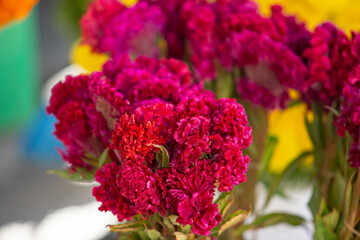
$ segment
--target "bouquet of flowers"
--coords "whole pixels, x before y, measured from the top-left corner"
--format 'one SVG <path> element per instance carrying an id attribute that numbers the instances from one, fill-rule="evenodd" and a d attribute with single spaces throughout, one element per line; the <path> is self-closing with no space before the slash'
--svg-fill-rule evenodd
<path id="1" fill-rule="evenodd" d="M 54 87 L 48 111 L 58 117 L 55 134 L 66 146 L 61 153 L 68 166 L 66 170 L 54 172 L 64 177 L 77 180 L 95 180 L 101 185 L 94 187 L 93 194 L 102 204 L 99 210 L 110 211 L 125 223 L 110 226 L 111 231 L 119 232 L 119 238 L 142 239 L 200 239 L 206 236 L 228 238 L 239 236 L 248 229 L 254 229 L 282 222 L 300 226 L 305 220 L 298 216 L 285 213 L 264 214 L 258 209 L 254 221 L 241 224 L 237 230 L 221 235 L 224 231 L 242 222 L 250 213 L 249 204 L 254 205 L 256 183 L 262 182 L 268 189 L 264 208 L 275 194 L 283 194 L 284 186 L 302 174 L 302 183 L 314 186 L 309 205 L 314 217 L 315 239 L 354 239 L 359 236 L 360 214 L 360 106 L 360 35 L 353 33 L 350 37 L 332 23 L 321 23 L 312 32 L 295 17 L 285 15 L 280 6 L 273 6 L 269 17 L 261 15 L 255 3 L 247 0 L 172 0 L 141 0 L 130 8 L 115 0 L 94 0 L 80 22 L 82 30 L 82 43 L 90 46 L 94 52 L 107 54 L 110 60 L 103 65 L 102 71 L 75 77 L 70 76 Z M 267 115 L 274 109 L 289 109 L 302 104 L 308 110 L 299 116 L 306 128 L 314 150 L 302 152 L 279 173 L 269 173 L 269 167 L 277 141 L 276 137 L 266 134 L 268 126 Z"/>

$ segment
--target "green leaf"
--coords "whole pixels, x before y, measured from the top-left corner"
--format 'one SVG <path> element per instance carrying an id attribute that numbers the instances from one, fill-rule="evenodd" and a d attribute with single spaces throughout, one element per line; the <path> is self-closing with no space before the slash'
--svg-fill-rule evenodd
<path id="1" fill-rule="evenodd" d="M 146 231 L 138 231 L 137 233 L 136 231 L 137 237 L 135 240 L 140 240 L 138 239 L 143 240 L 149 240 L 149 238 L 145 232 Z"/>
<path id="2" fill-rule="evenodd" d="M 338 223 L 339 219 L 339 214 L 337 210 L 335 209 L 333 209 L 333 211 L 322 217 L 324 223 L 327 229 L 334 231 L 336 227 Z"/>
<path id="3" fill-rule="evenodd" d="M 187 235 L 181 232 L 174 232 L 173 235 L 175 236 L 176 240 L 187 240 L 188 239 Z"/>
<path id="4" fill-rule="evenodd" d="M 269 136 L 267 140 L 265 151 L 261 160 L 261 165 L 257 175 L 257 178 L 260 179 L 263 177 L 264 173 L 265 173 L 268 171 L 270 162 L 272 158 L 274 151 L 278 141 L 278 138 L 274 136 Z"/>
<path id="5" fill-rule="evenodd" d="M 234 200 L 234 197 L 231 197 L 232 191 L 228 191 L 230 192 L 222 192 L 222 193 L 216 201 L 214 202 L 218 204 L 219 213 L 224 217 L 222 218 L 224 218 L 226 214 Z"/>
<path id="6" fill-rule="evenodd" d="M 138 227 L 143 226 L 144 222 L 145 221 L 138 221 L 134 222 L 130 222 L 122 223 L 114 225 L 108 225 L 106 226 L 112 228 L 116 229 L 119 229 L 133 227 Z"/>
<path id="7" fill-rule="evenodd" d="M 271 199 L 273 195 L 283 189 L 280 187 L 284 184 L 282 183 L 288 182 L 288 179 L 292 176 L 293 176 L 296 171 L 300 168 L 303 163 L 312 153 L 307 151 L 302 153 L 289 164 L 279 176 L 275 177 L 276 178 L 271 181 L 271 184 L 268 191 L 266 200 L 263 207 L 264 208 L 267 206 Z"/>
<path id="8" fill-rule="evenodd" d="M 225 217 L 232 204 L 233 203 L 235 198 L 233 197 L 231 197 L 231 198 L 225 201 L 221 209 L 219 207 L 219 213 L 224 217 Z"/>
<path id="9" fill-rule="evenodd" d="M 182 226 L 180 223 L 180 228 L 182 233 L 189 233 L 189 232 L 191 229 L 191 225 L 187 224 L 188 225 Z"/>
<path id="10" fill-rule="evenodd" d="M 160 149 L 162 153 L 162 168 L 168 168 L 169 166 L 169 155 L 167 150 L 163 146 L 154 144 L 153 146 L 154 146 Z"/>
<path id="11" fill-rule="evenodd" d="M 320 193 L 320 187 L 318 182 L 315 182 L 314 185 L 313 192 L 310 200 L 309 201 L 308 205 L 314 217 L 316 216 L 319 211 L 320 207 L 321 196 Z"/>
<path id="12" fill-rule="evenodd" d="M 219 236 L 226 230 L 237 225 L 238 224 L 242 222 L 250 215 L 251 211 L 251 208 L 249 211 L 245 211 L 241 209 L 236 212 L 230 215 L 222 224 L 219 230 L 218 235 Z"/>
<path id="13" fill-rule="evenodd" d="M 353 199 L 353 187 L 352 183 L 355 177 L 356 172 L 354 171 L 353 175 L 352 173 L 347 183 L 346 196 L 345 203 L 344 218 L 347 219 L 348 215 L 352 209 L 350 209 L 351 207 L 351 203 Z"/>
<path id="14" fill-rule="evenodd" d="M 332 114 L 338 117 L 340 116 L 340 112 L 333 107 L 331 106 L 325 106 L 325 108 L 329 110 Z"/>
<path id="15" fill-rule="evenodd" d="M 324 216 L 330 213 L 330 211 L 326 203 L 326 201 L 324 197 L 323 196 L 320 202 L 320 205 L 318 214 L 320 214 L 320 216 Z"/>
<path id="16" fill-rule="evenodd" d="M 129 233 L 136 232 L 144 230 L 144 228 L 142 227 L 135 227 L 123 228 L 119 229 L 113 228 L 110 227 L 110 231 L 113 232 L 120 232 Z"/>
<path id="17" fill-rule="evenodd" d="M 75 171 L 73 171 L 69 169 L 62 169 L 56 170 L 58 169 L 49 170 L 48 169 L 47 174 L 57 175 L 57 176 L 67 180 L 83 182 L 90 182 L 94 181 L 95 171 L 87 171 L 83 169 L 79 168 L 76 168 Z"/>
<path id="18" fill-rule="evenodd" d="M 129 222 L 121 224 L 114 225 L 110 225 L 106 226 L 109 227 L 111 232 L 135 232 L 139 231 L 144 230 L 144 222 L 142 221 L 137 221 L 135 222 Z"/>
<path id="19" fill-rule="evenodd" d="M 317 215 L 315 219 L 315 229 L 314 240 L 336 240 L 338 239 L 336 235 L 336 234 L 326 227 L 326 226 L 320 215 Z"/>
<path id="20" fill-rule="evenodd" d="M 233 76 L 228 72 L 225 70 L 221 71 L 217 71 L 220 76 L 216 79 L 215 80 L 215 91 L 217 99 L 226 98 L 231 98 L 234 90 L 235 89 Z"/>
<path id="21" fill-rule="evenodd" d="M 172 224 L 176 226 L 180 226 L 180 224 L 176 221 L 178 217 L 177 215 L 170 215 L 166 217 L 163 218 L 169 219 L 169 220 Z"/>
<path id="22" fill-rule="evenodd" d="M 330 209 L 332 208 L 336 208 L 339 212 L 342 211 L 344 198 L 344 194 L 346 182 L 343 176 L 341 176 L 338 172 L 335 174 L 335 178 L 331 186 L 330 192 L 329 205 Z"/>
<path id="23" fill-rule="evenodd" d="M 307 131 L 309 135 L 310 139 L 312 142 L 314 147 L 318 145 L 313 129 L 312 123 L 309 122 L 311 121 L 309 121 L 307 116 L 305 114 L 305 125 L 307 129 Z"/>
<path id="24" fill-rule="evenodd" d="M 161 233 L 158 231 L 154 229 L 149 229 L 151 230 L 145 229 L 145 231 L 148 237 L 152 240 L 156 240 L 160 238 L 161 237 Z"/>
<path id="25" fill-rule="evenodd" d="M 246 230 L 255 229 L 266 227 L 282 223 L 291 224 L 289 225 L 297 226 L 303 224 L 305 220 L 301 217 L 300 216 L 283 213 L 272 213 L 270 214 L 264 215 L 259 217 L 254 220 L 251 224 L 243 225 L 238 229 L 236 233 L 240 235 Z"/>
<path id="26" fill-rule="evenodd" d="M 101 169 L 105 163 L 105 162 L 108 158 L 108 154 L 109 150 L 108 148 L 104 150 L 99 159 L 98 164 L 98 168 Z"/>
<path id="27" fill-rule="evenodd" d="M 163 218 L 163 223 L 166 227 L 169 232 L 170 233 L 171 233 L 175 232 L 175 228 L 173 224 L 172 224 L 168 218 Z"/>
<path id="28" fill-rule="evenodd" d="M 311 107 L 313 108 L 314 116 L 314 124 L 313 122 L 315 132 L 316 134 L 315 136 L 317 137 L 318 141 L 321 145 L 321 149 L 324 149 L 325 144 L 324 131 L 323 114 L 323 107 L 318 104 L 315 104 Z"/>
<path id="29" fill-rule="evenodd" d="M 117 236 L 116 240 L 148 240 L 148 238 L 144 232 L 142 231 L 138 231 L 140 232 L 121 232 L 117 233 Z M 145 236 L 145 238 L 140 237 L 142 232 Z"/>
<path id="30" fill-rule="evenodd" d="M 222 192 L 215 202 L 216 203 L 220 204 L 218 205 L 220 206 L 222 202 L 226 201 L 231 194 L 232 194 L 232 190 L 228 192 Z"/>

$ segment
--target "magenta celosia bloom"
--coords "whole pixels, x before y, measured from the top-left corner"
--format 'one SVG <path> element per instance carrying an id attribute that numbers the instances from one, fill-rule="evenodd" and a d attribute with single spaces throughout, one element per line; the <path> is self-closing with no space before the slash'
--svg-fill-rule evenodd
<path id="1" fill-rule="evenodd" d="M 173 59 L 159 61 L 146 57 L 139 57 L 132 63 L 127 55 L 122 55 L 106 63 L 102 71 L 76 77 L 67 77 L 66 81 L 55 86 L 48 111 L 55 114 L 58 120 L 56 134 L 64 142 L 65 148 L 64 157 L 73 167 L 94 168 L 98 166 L 96 160 L 106 148 L 110 149 L 108 157 L 112 161 L 96 171 L 95 179 L 100 185 L 94 188 L 93 194 L 102 204 L 99 210 L 112 212 L 121 221 L 141 213 L 144 218 L 155 213 L 179 215 L 177 221 L 184 225 L 191 224 L 194 234 L 207 235 L 222 220 L 217 204 L 213 204 L 215 188 L 215 182 L 219 183 L 218 191 L 229 191 L 236 185 L 245 181 L 249 158 L 241 152 L 251 144 L 251 132 L 244 109 L 235 99 L 216 99 L 213 93 L 204 90 L 201 83 L 194 83 L 192 74 L 184 63 Z M 160 150 L 159 146 L 165 148 L 166 154 Z M 92 156 L 87 163 L 86 156 Z"/>
<path id="2" fill-rule="evenodd" d="M 103 149 L 108 143 L 109 139 L 109 134 L 104 117 L 100 113 L 96 111 L 94 102 L 91 99 L 90 93 L 88 89 L 89 77 L 85 75 L 80 75 L 76 77 L 68 76 L 65 81 L 57 84 L 52 90 L 52 95 L 49 106 L 47 108 L 47 112 L 54 114 L 58 121 L 55 125 L 55 136 L 65 144 L 66 151 L 61 151 L 64 160 L 68 162 L 73 170 L 77 167 L 83 167 L 87 169 L 93 168 L 90 162 L 84 161 L 84 156 L 86 152 L 94 156 L 100 156 Z"/>
<path id="3" fill-rule="evenodd" d="M 138 164 L 133 165 L 131 164 L 124 164 L 124 165 L 117 175 L 117 186 L 120 191 L 122 196 L 128 200 L 134 206 L 130 207 L 137 213 L 141 214 L 145 217 L 147 213 L 151 215 L 161 210 L 164 211 L 164 209 L 160 209 L 162 199 L 161 189 L 158 184 L 156 178 L 154 174 L 146 165 Z"/>
<path id="4" fill-rule="evenodd" d="M 97 171 L 95 175 L 95 180 L 102 185 L 93 188 L 93 195 L 95 196 L 96 200 L 102 202 L 102 204 L 99 208 L 100 211 L 109 211 L 116 215 L 119 221 L 123 221 L 125 219 L 130 220 L 132 216 L 136 214 L 133 209 L 129 200 L 122 196 L 121 192 L 117 184 L 118 174 L 121 169 L 117 162 L 113 162 L 105 165 L 102 169 Z"/>
<path id="5" fill-rule="evenodd" d="M 158 47 L 158 39 L 161 38 L 161 34 L 164 30 L 166 17 L 159 6 L 152 6 L 148 3 L 142 2 L 133 7 L 121 12 L 122 14 L 115 15 L 110 21 L 108 21 L 103 31 L 103 37 L 101 41 L 100 52 L 108 52 L 114 55 L 122 54 L 128 52 L 135 56 L 146 55 L 146 56 L 157 57 L 159 56 Z"/>
<path id="6" fill-rule="evenodd" d="M 184 225 L 190 224 L 192 226 L 192 230 L 195 234 L 204 235 L 209 235 L 211 229 L 221 222 L 221 216 L 217 207 L 217 204 L 212 204 L 213 199 L 215 178 L 211 175 L 206 174 L 200 166 L 195 166 L 189 170 L 183 173 L 178 173 L 174 172 L 167 181 L 167 184 L 169 188 L 169 193 L 177 202 L 177 210 L 179 215 L 178 222 Z"/>
<path id="7" fill-rule="evenodd" d="M 307 73 L 307 70 L 301 59 L 297 56 L 284 44 L 271 40 L 268 36 L 249 31 L 243 31 L 242 33 L 233 36 L 234 50 L 234 54 L 237 55 L 237 65 L 244 70 L 244 77 L 238 81 L 238 88 L 240 95 L 244 98 L 249 98 L 253 103 L 262 105 L 267 108 L 273 108 L 278 107 L 285 108 L 286 101 L 289 100 L 288 91 L 291 88 L 301 90 Z M 262 94 L 265 94 L 263 99 L 256 94 L 251 96 L 251 92 L 256 92 L 258 87 Z M 276 101 L 268 102 L 271 98 Z"/>
<path id="8" fill-rule="evenodd" d="M 87 44 L 91 46 L 95 51 L 100 51 L 100 52 L 104 51 L 102 48 L 102 40 L 104 37 L 104 30 L 113 17 L 124 11 L 127 8 L 119 2 L 121 1 L 115 0 L 96 0 L 91 3 L 87 9 L 87 11 L 82 18 L 80 22 L 82 33 L 82 41 Z"/>
<path id="9" fill-rule="evenodd" d="M 344 87 L 343 92 L 343 103 L 341 109 L 341 116 L 337 117 L 335 123 L 337 127 L 337 134 L 343 137 L 347 131 L 353 139 L 351 148 L 349 150 L 349 161 L 352 167 L 356 168 L 360 167 L 360 79 L 360 75 L 356 78 L 352 73 L 352 79 L 353 85 L 348 85 Z"/>
<path id="10" fill-rule="evenodd" d="M 288 89 L 302 90 L 307 73 L 307 69 L 303 62 L 302 55 L 303 50 L 309 45 L 310 34 L 304 24 L 297 22 L 295 18 L 283 15 L 281 7 L 276 6 L 272 8 L 272 16 L 268 18 L 261 16 L 257 11 L 256 6 L 246 1 L 217 1 L 213 3 L 189 1 L 183 5 L 182 15 L 186 22 L 186 35 L 191 47 L 191 59 L 196 73 L 202 79 L 210 79 L 216 77 L 215 70 L 218 60 L 227 71 L 234 72 L 238 68 L 242 74 L 241 79 L 237 80 L 238 91 L 242 98 L 249 100 L 256 104 L 260 104 L 266 108 L 285 107 L 289 99 Z"/>
<path id="11" fill-rule="evenodd" d="M 331 106 L 334 100 L 340 96 L 352 70 L 358 63 L 360 59 L 355 50 L 357 38 L 354 36 L 354 40 L 351 40 L 340 30 L 330 23 L 326 23 L 317 27 L 310 40 L 311 46 L 305 50 L 303 54 L 307 61 L 309 66 L 309 76 L 305 84 L 305 88 L 304 99 L 307 101 L 315 101 Z"/>
<path id="12" fill-rule="evenodd" d="M 157 149 L 154 145 L 164 145 L 164 138 L 160 135 L 160 131 L 153 121 L 149 121 L 138 123 L 140 121 L 134 117 L 136 116 L 131 114 L 130 118 L 126 113 L 120 117 L 119 122 L 115 122 L 115 127 L 112 133 L 112 141 L 111 148 L 119 150 L 121 154 L 121 159 L 124 164 L 128 161 L 135 161 L 139 163 L 139 165 L 143 164 L 145 160 L 154 160 L 151 157 Z"/>
<path id="13" fill-rule="evenodd" d="M 164 45 L 156 47 L 155 39 L 159 34 L 166 40 L 167 56 L 172 57 L 191 60 L 197 80 L 211 80 L 217 77 L 215 70 L 219 68 L 219 64 L 229 72 L 235 72 L 238 68 L 242 74 L 238 81 L 238 91 L 242 98 L 262 105 L 266 108 L 285 107 L 289 100 L 288 91 L 291 88 L 301 91 L 307 74 L 307 69 L 303 63 L 302 52 L 309 44 L 310 35 L 304 24 L 298 23 L 294 17 L 285 16 L 279 6 L 272 7 L 272 16 L 266 17 L 259 14 L 255 3 L 245 0 L 230 1 L 226 0 L 218 0 L 214 2 L 189 0 L 182 1 L 142 0 L 133 7 L 122 10 L 110 16 L 105 27 L 98 29 L 101 33 L 98 40 L 105 48 L 92 47 L 96 51 L 104 52 L 109 51 L 112 55 L 127 52 L 143 55 L 154 56 Z M 83 19 L 89 18 L 95 10 L 90 9 Z M 91 31 L 85 31 L 88 27 L 84 21 L 83 28 L 85 33 Z M 149 88 L 145 92 L 149 94 L 154 90 Z M 147 44 L 139 43 L 140 39 Z M 162 81 L 158 85 L 165 85 Z M 88 36 L 84 35 L 85 41 Z M 265 74 L 254 74 L 260 72 Z M 145 49 L 140 48 L 146 45 Z"/>

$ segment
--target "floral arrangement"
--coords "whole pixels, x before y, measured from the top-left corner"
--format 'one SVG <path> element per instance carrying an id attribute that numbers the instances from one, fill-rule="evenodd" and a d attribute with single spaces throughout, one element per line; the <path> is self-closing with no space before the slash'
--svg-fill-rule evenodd
<path id="1" fill-rule="evenodd" d="M 64 160 L 69 163 L 69 171 L 96 171 L 95 180 L 101 184 L 93 189 L 93 195 L 102 203 L 100 210 L 112 212 L 120 221 L 127 220 L 140 213 L 145 219 L 147 215 L 178 216 L 176 222 L 184 226 L 191 224 L 193 234 L 206 235 L 219 224 L 222 218 L 219 212 L 218 204 L 214 203 L 215 184 L 220 192 L 229 192 L 236 185 L 245 181 L 249 157 L 242 154 L 242 150 L 251 144 L 251 132 L 244 109 L 235 99 L 216 99 L 212 93 L 203 89 L 201 85 L 193 82 L 192 75 L 185 64 L 174 59 L 158 61 L 147 57 L 139 57 L 132 63 L 127 54 L 110 61 L 105 64 L 102 72 L 96 72 L 90 75 L 71 76 L 54 87 L 47 111 L 55 115 L 59 121 L 56 125 L 55 135 L 64 142 L 67 150 L 62 153 Z"/>
<path id="2" fill-rule="evenodd" d="M 104 64 L 101 71 L 75 77 L 70 76 L 54 87 L 48 111 L 58 117 L 55 134 L 66 146 L 61 153 L 68 166 L 67 170 L 54 172 L 64 177 L 77 180 L 94 179 L 101 185 L 94 187 L 93 194 L 101 204 L 100 211 L 110 211 L 126 224 L 110 225 L 110 230 L 119 233 L 119 238 L 142 239 L 201 239 L 207 236 L 233 239 L 249 229 L 256 229 L 278 223 L 301 225 L 305 220 L 299 216 L 281 212 L 264 215 L 263 210 L 275 194 L 283 194 L 286 187 L 300 179 L 302 185 L 312 185 L 313 193 L 309 205 L 314 217 L 315 239 L 356 239 L 360 234 L 360 119 L 360 50 L 360 35 L 354 32 L 350 36 L 330 22 L 321 23 L 312 31 L 294 16 L 285 15 L 280 6 L 272 6 L 270 16 L 260 14 L 256 3 L 246 0 L 187 0 L 183 1 L 141 0 L 131 6 L 126 6 L 116 0 L 94 0 L 80 22 L 82 33 L 82 42 L 98 54 L 106 54 L 111 59 Z M 293 109 L 300 107 L 301 112 L 298 116 L 307 132 L 295 136 L 285 135 L 286 141 L 297 138 L 309 139 L 298 155 L 278 173 L 272 173 L 270 168 L 278 138 L 267 129 L 274 124 L 267 117 L 272 110 Z M 268 187 L 267 196 L 262 209 L 256 209 L 255 221 L 243 223 L 256 199 L 255 188 L 258 182 Z"/>
<path id="3" fill-rule="evenodd" d="M 0 3 L 0 27 L 3 26 L 8 23 L 15 20 L 19 20 L 23 18 L 30 12 L 33 7 L 38 1 L 39 0 L 10 0 L 12 1 L 6 0 L 1 0 Z"/>

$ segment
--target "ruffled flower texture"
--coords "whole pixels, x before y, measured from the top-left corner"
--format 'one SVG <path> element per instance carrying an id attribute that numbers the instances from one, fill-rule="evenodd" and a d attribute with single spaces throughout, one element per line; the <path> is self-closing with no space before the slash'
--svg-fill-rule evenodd
<path id="1" fill-rule="evenodd" d="M 350 75 L 349 80 L 349 84 L 346 85 L 343 90 L 343 101 L 341 109 L 341 113 L 339 117 L 337 117 L 335 123 L 337 127 L 337 131 L 338 135 L 344 137 L 347 131 L 353 140 L 351 148 L 349 150 L 349 158 L 348 160 L 353 168 L 360 168 L 360 67 L 357 67 Z"/>
<path id="2" fill-rule="evenodd" d="M 352 49 L 353 42 L 340 30 L 330 23 L 324 23 L 316 28 L 311 37 L 310 43 L 310 47 L 305 50 L 303 54 L 307 61 L 309 66 L 309 76 L 305 84 L 305 88 L 304 99 L 307 101 L 316 101 L 325 105 L 331 106 L 335 99 L 340 96 L 351 71 L 357 64 L 357 56 L 353 54 Z"/>
<path id="3" fill-rule="evenodd" d="M 289 94 L 290 89 L 301 91 L 307 75 L 307 69 L 301 56 L 302 49 L 307 46 L 307 42 L 310 35 L 303 24 L 297 22 L 294 17 L 287 17 L 283 15 L 280 7 L 276 6 L 272 8 L 272 16 L 268 18 L 263 17 L 256 12 L 241 10 L 238 12 L 233 12 L 229 9 L 227 14 L 222 14 L 227 17 L 223 19 L 220 25 L 226 31 L 217 37 L 222 42 L 218 44 L 219 48 L 219 58 L 225 68 L 229 71 L 240 70 L 240 75 L 236 85 L 239 93 L 242 98 L 269 109 L 280 108 L 285 108 L 290 99 Z"/>
<path id="4" fill-rule="evenodd" d="M 307 69 L 303 61 L 302 52 L 309 44 L 310 34 L 303 23 L 299 23 L 293 16 L 284 16 L 281 7 L 276 6 L 272 8 L 272 16 L 268 17 L 261 16 L 258 12 L 257 6 L 254 2 L 246 0 L 219 0 L 215 1 L 195 0 L 176 1 L 154 0 L 141 0 L 131 8 L 124 7 L 117 0 L 106 0 L 116 5 L 118 9 L 117 13 L 103 11 L 98 6 L 102 0 L 96 0 L 82 19 L 83 39 L 84 43 L 90 44 L 95 51 L 102 52 L 109 52 L 113 55 L 128 52 L 135 56 L 142 55 L 154 57 L 164 50 L 164 39 L 166 43 L 167 57 L 174 57 L 180 59 L 189 59 L 194 67 L 195 77 L 199 81 L 216 79 L 216 71 L 220 66 L 230 72 L 236 72 L 239 68 L 238 90 L 242 98 L 249 100 L 266 108 L 285 107 L 289 99 L 288 90 L 293 89 L 301 91 L 307 76 Z M 260 71 L 264 74 L 254 74 Z M 106 23 L 102 19 L 109 19 Z"/>
<path id="5" fill-rule="evenodd" d="M 126 54 L 104 64 L 102 71 L 76 77 L 68 76 L 65 81 L 56 84 L 47 111 L 54 114 L 58 120 L 55 134 L 65 145 L 63 156 L 72 169 L 81 168 L 97 170 L 97 160 L 106 148 L 110 148 L 109 155 L 112 161 L 96 171 L 95 180 L 101 184 L 93 189 L 93 196 L 102 203 L 100 211 L 111 211 L 121 221 L 141 213 L 144 218 L 155 213 L 179 215 L 178 222 L 184 225 L 191 224 L 194 234 L 207 235 L 222 220 L 217 205 L 213 203 L 214 192 L 217 184 L 219 191 L 229 191 L 236 185 L 246 181 L 247 166 L 250 160 L 248 156 L 243 156 L 242 151 L 250 145 L 252 138 L 244 108 L 233 99 L 216 99 L 211 92 L 204 90 L 201 83 L 194 83 L 192 75 L 185 63 L 172 59 L 159 61 L 146 57 L 139 57 L 132 63 Z M 168 156 L 168 164 L 163 157 L 158 145 L 166 149 Z"/>
<path id="6" fill-rule="evenodd" d="M 123 5 L 117 0 L 95 0 L 89 7 L 86 13 L 82 18 L 80 23 L 82 31 L 83 43 L 90 45 L 95 52 L 108 52 L 113 56 L 120 55 L 124 53 L 130 53 L 136 56 L 144 55 L 152 57 L 158 57 L 159 53 L 157 47 L 160 34 L 164 32 L 165 24 L 167 18 L 159 6 L 151 5 L 147 2 L 141 2 L 129 8 Z"/>

